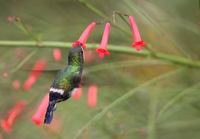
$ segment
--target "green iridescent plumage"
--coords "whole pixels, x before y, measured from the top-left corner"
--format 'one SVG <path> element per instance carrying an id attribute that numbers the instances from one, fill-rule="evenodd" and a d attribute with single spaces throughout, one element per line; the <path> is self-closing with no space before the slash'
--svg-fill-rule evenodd
<path id="1" fill-rule="evenodd" d="M 60 71 L 54 80 L 52 86 L 53 88 L 62 89 L 65 91 L 69 91 L 71 88 L 78 87 L 77 85 L 79 85 L 81 78 L 83 67 L 84 60 L 83 57 L 83 51 L 81 47 L 82 46 L 77 46 L 79 47 L 72 48 L 69 53 L 68 60 L 68 66 L 64 68 L 64 69 Z"/>
<path id="2" fill-rule="evenodd" d="M 53 112 L 55 108 L 55 104 L 62 101 L 66 100 L 71 97 L 71 95 L 75 88 L 79 87 L 81 80 L 82 73 L 84 61 L 83 50 L 81 46 L 77 46 L 77 47 L 70 49 L 70 51 L 68 57 L 68 65 L 58 73 L 53 82 L 50 89 L 49 98 L 49 103 L 45 117 L 45 119 L 44 123 L 49 124 L 51 121 L 53 116 Z"/>

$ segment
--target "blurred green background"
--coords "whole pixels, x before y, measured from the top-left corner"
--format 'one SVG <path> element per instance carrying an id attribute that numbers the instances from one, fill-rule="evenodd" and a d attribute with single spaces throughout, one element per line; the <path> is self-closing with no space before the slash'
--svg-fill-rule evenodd
<path id="1" fill-rule="evenodd" d="M 110 56 L 100 60 L 94 50 L 91 51 L 95 57 L 92 63 L 86 63 L 84 80 L 83 85 L 84 92 L 80 100 L 75 101 L 71 99 L 66 102 L 59 104 L 55 113 L 56 123 L 48 127 L 43 126 L 39 127 L 32 123 L 31 118 L 36 110 L 39 103 L 48 91 L 52 81 L 58 70 L 66 65 L 68 48 L 61 48 L 62 52 L 62 60 L 58 62 L 54 61 L 52 54 L 52 48 L 40 48 L 32 46 L 21 47 L 19 46 L 0 45 L 0 95 L 0 119 L 5 118 L 10 108 L 19 100 L 27 100 L 27 105 L 24 111 L 17 119 L 14 125 L 12 133 L 7 133 L 0 129 L 1 137 L 7 139 L 34 139 L 38 138 L 59 139 L 74 139 L 78 134 L 80 139 L 187 139 L 200 139 L 200 73 L 199 68 L 189 68 L 183 65 L 174 65 L 158 59 L 156 60 L 150 57 L 141 58 L 131 54 L 111 52 Z M 118 11 L 135 17 L 143 39 L 146 42 L 152 45 L 155 52 L 161 52 L 170 55 L 174 55 L 198 61 L 200 57 L 200 9 L 198 0 L 86 0 L 22 0 L 0 0 L 0 44 L 2 40 L 15 41 L 15 40 L 26 41 L 35 40 L 31 36 L 23 32 L 16 24 L 8 21 L 9 17 L 18 16 L 29 29 L 32 34 L 41 41 L 53 41 L 72 42 L 77 40 L 82 31 L 90 22 L 95 21 L 103 22 L 108 21 L 112 22 L 113 12 Z M 118 47 L 131 47 L 131 36 L 129 26 L 117 15 L 114 27 L 112 26 L 109 43 Z M 44 59 L 48 62 L 44 72 L 34 86 L 27 92 L 23 90 L 22 86 L 34 64 L 39 59 Z M 97 107 L 91 109 L 87 105 L 87 89 L 90 84 L 96 84 L 98 87 L 98 100 Z M 99 43 L 103 32 L 104 24 L 99 24 L 96 28 L 89 39 L 89 43 Z M 14 80 L 19 80 L 21 84 L 20 90 L 16 91 L 11 87 Z M 119 100 L 131 90 L 133 94 L 125 99 Z M 110 107 L 116 100 L 120 102 L 116 106 Z M 90 120 L 92 124 L 86 126 Z M 20 63 L 25 59 L 27 59 L 24 63 Z M 83 132 L 79 135 L 81 128 Z M 20 57 L 16 57 L 20 52 Z"/>

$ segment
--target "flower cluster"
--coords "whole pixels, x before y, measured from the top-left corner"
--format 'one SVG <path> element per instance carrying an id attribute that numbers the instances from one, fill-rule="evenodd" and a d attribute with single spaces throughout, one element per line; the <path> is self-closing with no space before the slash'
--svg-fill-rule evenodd
<path id="1" fill-rule="evenodd" d="M 129 16 L 128 19 L 129 19 L 130 27 L 132 35 L 134 42 L 132 43 L 132 47 L 135 47 L 136 51 L 140 51 L 142 46 L 143 48 L 146 45 L 144 41 L 141 38 L 140 33 L 135 20 L 133 16 Z M 110 53 L 107 49 L 108 42 L 110 30 L 111 26 L 110 23 L 106 23 L 105 26 L 101 41 L 99 48 L 96 49 L 96 51 L 98 54 L 100 58 L 102 58 L 106 55 L 110 55 Z M 86 48 L 86 43 L 89 36 L 95 27 L 97 23 L 93 22 L 92 23 L 88 25 L 86 29 L 84 30 L 79 39 L 72 44 L 72 47 L 81 46 L 83 47 L 81 48 Z"/>
<path id="2" fill-rule="evenodd" d="M 14 105 L 14 106 L 9 112 L 6 118 L 2 120 L 1 121 L 1 126 L 4 131 L 10 133 L 12 131 L 12 127 L 15 121 L 18 116 L 19 115 L 21 114 L 25 106 L 25 102 L 24 101 L 20 101 L 18 102 Z"/>
<path id="3" fill-rule="evenodd" d="M 16 103 L 14 107 L 10 110 L 5 119 L 1 120 L 1 126 L 4 131 L 9 133 L 12 129 L 12 127 L 16 119 L 20 114 L 23 110 L 25 106 L 25 102 L 24 101 L 20 101 Z M 23 90 L 28 91 L 39 78 L 46 65 L 46 61 L 44 60 L 37 60 L 35 64 L 30 73 L 28 77 L 25 81 L 23 85 Z M 133 16 L 129 16 L 128 18 L 132 35 L 134 42 L 132 43 L 132 47 L 133 47 L 137 50 L 135 51 L 139 51 L 146 45 L 145 43 L 141 38 L 140 33 L 135 20 Z M 105 25 L 104 30 L 100 44 L 99 48 L 95 49 L 101 59 L 105 56 L 109 56 L 111 54 L 110 53 L 107 48 L 108 44 L 111 25 L 108 21 Z M 44 118 L 45 114 L 49 101 L 49 96 L 48 94 L 44 96 L 44 97 L 38 106 L 35 113 L 33 114 L 32 119 L 33 123 L 34 123 L 39 126 L 43 123 Z M 86 49 L 86 43 L 89 37 L 89 36 L 96 26 L 96 22 L 92 22 L 92 23 L 88 25 L 81 35 L 79 39 L 72 44 L 72 48 L 73 47 L 81 46 L 84 49 Z M 97 103 L 98 88 L 96 84 L 92 84 L 88 86 L 87 97 L 87 103 L 88 107 L 92 108 L 96 107 Z M 51 52 L 55 61 L 60 61 L 62 58 L 62 54 L 60 49 L 56 48 Z M 72 97 L 74 100 L 78 100 L 81 98 L 83 90 L 81 86 L 73 93 Z M 19 80 L 14 80 L 12 83 L 13 90 L 18 91 L 21 85 Z M 88 53 L 88 57 L 95 57 L 88 51 L 85 52 Z M 5 71 L 4 76 L 5 77 L 9 76 L 8 75 Z M 11 16 L 8 20 L 10 21 L 12 20 Z"/>
<path id="4" fill-rule="evenodd" d="M 111 26 L 110 23 L 106 23 L 99 48 L 95 49 L 98 54 L 100 58 L 110 55 L 110 53 L 107 49 L 108 42 L 110 31 Z M 129 20 L 132 34 L 134 41 L 132 45 L 132 46 L 136 48 L 137 52 L 141 50 L 141 47 L 145 46 L 145 45 L 144 41 L 142 41 L 138 28 L 134 19 L 134 17 L 130 16 L 129 15 Z M 40 103 L 36 112 L 32 117 L 32 121 L 37 125 L 41 125 L 42 121 L 43 121 L 45 112 L 48 104 L 48 95 L 46 95 Z M 96 25 L 96 22 L 92 22 L 92 23 L 88 25 L 86 29 L 84 30 L 79 39 L 72 44 L 72 48 L 73 47 L 81 46 L 84 49 L 86 49 L 86 43 L 88 39 L 89 36 L 94 29 Z M 91 108 L 96 107 L 97 101 L 97 95 L 98 89 L 97 85 L 93 84 L 89 86 L 87 94 L 87 106 Z M 81 86 L 73 92 L 72 97 L 72 99 L 77 100 L 78 100 L 81 98 L 83 90 Z M 55 60 L 55 61 L 59 61 L 61 58 L 61 51 L 58 49 L 53 49 L 53 56 Z M 33 74 L 34 76 L 34 73 L 31 73 L 30 76 Z M 91 57 L 91 53 L 90 56 L 88 57 Z"/>

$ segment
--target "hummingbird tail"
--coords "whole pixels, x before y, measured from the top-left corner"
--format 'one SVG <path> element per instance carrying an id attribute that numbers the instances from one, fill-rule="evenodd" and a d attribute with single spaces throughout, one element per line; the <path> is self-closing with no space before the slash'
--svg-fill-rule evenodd
<path id="1" fill-rule="evenodd" d="M 46 114 L 44 122 L 44 124 L 50 124 L 53 118 L 53 113 L 50 114 L 49 112 L 48 114 Z"/>
<path id="2" fill-rule="evenodd" d="M 55 111 L 55 103 L 52 104 L 51 102 L 48 106 L 47 110 L 44 121 L 44 124 L 50 124 L 53 118 L 53 111 Z"/>

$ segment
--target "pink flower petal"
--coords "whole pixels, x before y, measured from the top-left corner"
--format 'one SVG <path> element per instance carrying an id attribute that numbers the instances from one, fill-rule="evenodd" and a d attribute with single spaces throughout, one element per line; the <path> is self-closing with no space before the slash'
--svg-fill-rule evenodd
<path id="1" fill-rule="evenodd" d="M 62 57 L 62 54 L 60 49 L 56 48 L 54 49 L 53 50 L 53 56 L 55 61 L 60 61 Z"/>
<path id="2" fill-rule="evenodd" d="M 96 85 L 90 85 L 88 91 L 88 101 L 87 102 L 89 107 L 94 108 L 92 107 L 96 107 L 97 101 L 97 93 L 98 89 Z"/>
<path id="3" fill-rule="evenodd" d="M 99 58 L 103 59 L 105 54 L 103 53 L 99 53 Z"/>
<path id="4" fill-rule="evenodd" d="M 8 133 L 11 133 L 12 129 L 10 125 L 8 124 L 6 120 L 1 120 L 1 126 L 4 131 Z"/>

